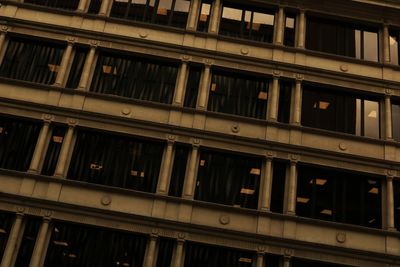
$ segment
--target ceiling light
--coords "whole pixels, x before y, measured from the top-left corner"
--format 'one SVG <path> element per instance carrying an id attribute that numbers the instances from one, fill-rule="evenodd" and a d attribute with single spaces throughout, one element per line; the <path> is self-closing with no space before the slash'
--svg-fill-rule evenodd
<path id="1" fill-rule="evenodd" d="M 62 143 L 63 139 L 63 137 L 61 136 L 53 136 L 53 142 L 58 143 Z"/>
<path id="2" fill-rule="evenodd" d="M 321 186 L 326 185 L 324 184 L 328 181 L 326 179 L 318 178 L 314 179 L 312 179 L 310 180 L 310 184 L 313 184 L 315 179 L 316 181 L 315 180 L 316 185 L 320 185 Z"/>
<path id="3" fill-rule="evenodd" d="M 239 257 L 239 262 L 250 263 L 252 263 L 252 259 L 250 258 L 241 257 L 240 259 Z"/>
<path id="4" fill-rule="evenodd" d="M 253 168 L 250 170 L 250 174 L 256 175 L 260 175 L 261 174 L 261 170 L 258 168 Z"/>
<path id="5" fill-rule="evenodd" d="M 322 214 L 328 215 L 332 215 L 332 210 L 328 209 L 325 209 L 320 212 Z"/>
<path id="6" fill-rule="evenodd" d="M 309 198 L 299 197 L 296 198 L 296 199 L 298 203 L 302 203 L 306 204 L 311 200 Z"/>
<path id="7" fill-rule="evenodd" d="M 54 244 L 59 246 L 63 246 L 67 247 L 68 245 L 68 243 L 63 241 L 53 241 Z"/>
<path id="8" fill-rule="evenodd" d="M 368 115 L 369 118 L 377 118 L 377 111 L 375 110 L 374 110 L 370 111 L 370 113 Z"/>
<path id="9" fill-rule="evenodd" d="M 260 91 L 258 95 L 258 99 L 263 100 L 267 100 L 268 98 L 268 93 L 266 92 Z"/>
<path id="10" fill-rule="evenodd" d="M 200 160 L 200 166 L 205 166 L 205 160 Z"/>
<path id="11" fill-rule="evenodd" d="M 253 189 L 242 188 L 240 192 L 241 194 L 245 194 L 252 195 L 255 193 L 255 190 Z"/>
<path id="12" fill-rule="evenodd" d="M 372 187 L 368 192 L 372 194 L 378 194 L 379 193 L 379 189 L 376 187 Z"/>

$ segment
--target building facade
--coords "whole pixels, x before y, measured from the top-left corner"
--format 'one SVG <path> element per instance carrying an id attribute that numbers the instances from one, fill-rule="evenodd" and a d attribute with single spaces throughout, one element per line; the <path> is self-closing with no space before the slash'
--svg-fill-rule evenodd
<path id="1" fill-rule="evenodd" d="M 100 266 L 149 267 L 236 266 L 272 267 L 331 267 L 338 266 L 387 267 L 400 266 L 400 51 L 400 3 L 390 0 L 213 0 L 0 0 L 0 267 Z"/>

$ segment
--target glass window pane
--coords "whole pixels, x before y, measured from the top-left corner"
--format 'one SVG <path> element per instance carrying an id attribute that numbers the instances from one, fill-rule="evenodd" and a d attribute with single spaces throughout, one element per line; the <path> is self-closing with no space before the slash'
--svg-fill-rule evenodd
<path id="1" fill-rule="evenodd" d="M 378 62 L 378 34 L 374 32 L 372 32 L 364 31 L 364 59 L 366 60 Z"/>
<path id="2" fill-rule="evenodd" d="M 392 123 L 393 135 L 393 139 L 397 141 L 400 141 L 400 105 L 396 104 L 392 104 Z"/>
<path id="3" fill-rule="evenodd" d="M 398 35 L 391 35 L 390 38 L 389 43 L 390 41 L 390 60 L 392 64 L 398 65 L 399 63 L 399 41 L 398 36 L 400 35 L 396 34 Z"/>
<path id="4" fill-rule="evenodd" d="M 380 134 L 379 133 L 379 103 L 375 101 L 364 100 L 364 136 L 372 137 L 375 138 L 379 138 Z"/>
<path id="5" fill-rule="evenodd" d="M 207 32 L 209 23 L 211 6 L 209 3 L 202 3 L 198 21 L 197 29 L 198 31 Z"/>

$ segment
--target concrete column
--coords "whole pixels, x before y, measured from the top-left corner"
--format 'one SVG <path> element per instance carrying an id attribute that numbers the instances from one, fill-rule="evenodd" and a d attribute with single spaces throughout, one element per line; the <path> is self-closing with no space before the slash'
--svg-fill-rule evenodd
<path id="1" fill-rule="evenodd" d="M 44 251 L 47 237 L 50 221 L 50 218 L 43 218 L 43 220 L 37 237 L 34 249 L 29 267 L 39 267 L 40 265 L 42 255 L 44 255 Z"/>
<path id="2" fill-rule="evenodd" d="M 386 200 L 387 220 L 387 229 L 389 230 L 396 231 L 395 227 L 394 218 L 394 201 L 393 182 L 393 177 L 391 176 L 387 176 L 386 179 Z"/>
<path id="3" fill-rule="evenodd" d="M 275 44 L 279 45 L 283 45 L 284 32 L 285 26 L 285 18 L 284 9 L 283 7 L 279 7 L 279 9 L 277 13 L 277 18 L 276 33 Z"/>
<path id="4" fill-rule="evenodd" d="M 198 105 L 197 105 L 199 109 L 206 109 L 207 107 L 207 100 L 209 92 L 209 83 L 211 71 L 210 70 L 211 66 L 210 64 L 206 64 L 203 72 L 202 79 L 200 85 L 201 85 L 199 97 L 198 101 Z"/>
<path id="5" fill-rule="evenodd" d="M 175 104 L 179 105 L 180 107 L 183 103 L 183 93 L 185 89 L 185 86 L 187 74 L 188 64 L 186 61 L 182 61 L 181 67 L 179 73 L 179 77 L 178 75 L 177 82 L 175 96 L 175 101 L 174 99 Z"/>
<path id="6" fill-rule="evenodd" d="M 59 178 L 64 178 L 66 169 L 67 169 L 67 162 L 69 154 L 72 149 L 72 143 L 74 132 L 74 130 L 75 124 L 70 124 L 64 139 L 60 152 L 54 175 L 55 176 Z"/>
<path id="7" fill-rule="evenodd" d="M 293 121 L 292 119 L 293 124 L 300 124 L 301 120 L 301 115 L 302 95 L 302 80 L 301 75 L 298 75 L 297 79 L 296 77 L 295 92 L 294 91 L 293 111 L 292 115 Z"/>
<path id="8" fill-rule="evenodd" d="M 299 17 L 299 19 L 297 31 L 297 48 L 305 48 L 305 44 L 306 28 L 306 23 L 305 10 L 300 10 Z"/>
<path id="9" fill-rule="evenodd" d="M 390 40 L 389 29 L 387 24 L 384 24 L 383 27 L 383 32 L 382 36 L 383 40 L 382 39 L 383 49 L 383 57 L 384 63 L 390 63 L 391 59 L 390 54 Z"/>
<path id="10" fill-rule="evenodd" d="M 272 159 L 271 157 L 267 157 L 265 161 L 264 169 L 261 183 L 260 183 L 262 186 L 260 194 L 260 203 L 259 207 L 261 210 L 268 211 L 270 210 L 271 195 L 272 185 L 272 178 L 273 180 L 272 173 Z"/>
<path id="11" fill-rule="evenodd" d="M 80 80 L 78 87 L 79 90 L 87 90 L 88 85 L 90 77 L 90 73 L 94 62 L 97 45 L 97 42 L 93 42 L 92 41 L 90 50 L 86 58 L 84 66 L 82 72 Z"/>
<path id="12" fill-rule="evenodd" d="M 387 140 L 389 140 L 393 139 L 392 132 L 392 117 L 391 100 L 391 96 L 387 94 L 386 96 L 385 94 L 385 136 Z"/>
<path id="13" fill-rule="evenodd" d="M 191 9 L 189 15 L 188 21 L 187 30 L 196 30 L 196 20 L 198 16 L 200 10 L 199 5 L 200 7 L 200 0 L 192 0 L 192 4 Z"/>
<path id="14" fill-rule="evenodd" d="M 69 40 L 68 43 L 67 47 L 64 52 L 59 69 L 57 75 L 54 85 L 57 86 L 64 86 L 64 82 L 66 78 L 65 76 L 67 68 L 68 65 L 71 59 L 72 52 L 73 48 L 74 45 L 73 40 Z"/>
<path id="15" fill-rule="evenodd" d="M 296 211 L 296 205 L 297 185 L 297 161 L 292 160 L 290 163 L 290 171 L 288 184 L 287 201 L 287 214 L 291 215 L 295 215 Z"/>
<path id="16" fill-rule="evenodd" d="M 277 121 L 278 114 L 279 98 L 279 76 L 274 76 L 273 78 L 272 87 L 270 91 L 270 98 L 268 110 L 269 110 L 269 114 L 268 118 L 273 121 Z"/>
<path id="17" fill-rule="evenodd" d="M 109 11 L 110 3 L 110 1 L 113 1 L 111 0 L 103 0 L 99 11 L 99 15 L 103 16 L 107 16 Z"/>
<path id="18" fill-rule="evenodd" d="M 290 267 L 291 265 L 291 257 L 285 256 L 284 255 L 283 262 L 283 267 Z"/>
<path id="19" fill-rule="evenodd" d="M 23 231 L 22 224 L 23 219 L 24 215 L 22 214 L 16 213 L 16 218 L 13 225 L 7 242 L 1 263 L 0 267 L 11 267 L 11 263 L 14 256 L 17 252 L 18 240 Z"/>
<path id="20" fill-rule="evenodd" d="M 28 172 L 31 173 L 38 173 L 41 161 L 43 158 L 45 151 L 46 143 L 49 132 L 49 130 L 50 120 L 45 120 L 40 132 L 35 148 L 32 158 L 30 166 Z"/>
<path id="21" fill-rule="evenodd" d="M 257 253 L 257 261 L 256 266 L 259 267 L 265 267 L 264 260 L 264 258 L 265 254 L 263 253 Z"/>
<path id="22" fill-rule="evenodd" d="M 159 180 L 158 185 L 158 192 L 162 194 L 167 194 L 168 192 L 167 193 L 169 186 L 170 173 L 173 157 L 173 153 L 174 139 L 172 138 L 168 138 L 167 147 L 164 156 L 163 165 L 161 171 Z"/>
<path id="23" fill-rule="evenodd" d="M 221 2 L 220 0 L 214 0 L 213 2 L 213 6 L 212 11 L 210 25 L 209 32 L 217 34 L 218 32 L 218 28 L 220 16 Z"/>
<path id="24" fill-rule="evenodd" d="M 178 239 L 177 242 L 176 247 L 175 256 L 173 260 L 172 267 L 181 267 L 183 260 L 184 255 L 183 252 L 184 240 Z"/>
<path id="25" fill-rule="evenodd" d="M 80 0 L 77 10 L 79 12 L 86 12 L 87 4 L 88 4 L 88 0 Z"/>
<path id="26" fill-rule="evenodd" d="M 157 236 L 155 235 L 151 235 L 150 237 L 149 244 L 147 249 L 146 256 L 143 266 L 146 267 L 153 267 L 156 257 L 156 252 Z"/>
<path id="27" fill-rule="evenodd" d="M 199 146 L 200 145 L 196 144 L 192 146 L 192 150 L 190 158 L 189 166 L 186 179 L 184 184 L 183 197 L 191 199 L 193 199 L 194 195 L 195 182 L 196 176 L 196 172 L 198 161 L 198 154 Z"/>
<path id="28" fill-rule="evenodd" d="M 5 49 L 6 35 L 7 31 L 0 31 L 0 55 L 4 54 L 3 53 L 3 49 Z"/>

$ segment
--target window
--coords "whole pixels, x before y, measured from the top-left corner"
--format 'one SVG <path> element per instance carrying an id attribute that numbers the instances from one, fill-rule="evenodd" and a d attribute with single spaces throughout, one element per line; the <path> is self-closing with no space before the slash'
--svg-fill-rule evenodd
<path id="1" fill-rule="evenodd" d="M 132 55 L 111 53 L 102 51 L 99 56 L 97 62 L 93 79 L 91 84 L 90 91 L 105 94 L 111 94 L 131 98 L 171 104 L 174 92 L 178 69 L 178 64 L 140 58 Z"/>
<path id="2" fill-rule="evenodd" d="M 200 158 L 195 196 L 195 199 L 204 201 L 253 209 L 257 209 L 259 184 L 261 172 L 261 159 L 252 157 L 206 150 L 202 150 L 200 154 Z"/>
<path id="3" fill-rule="evenodd" d="M 171 180 L 169 190 L 169 194 L 170 196 L 181 197 L 182 195 L 183 186 L 184 182 L 184 179 L 186 175 L 186 170 L 188 159 L 189 151 L 189 147 L 187 146 L 180 145 L 176 145 L 175 150 L 175 154 L 172 172 L 171 176 Z"/>
<path id="4" fill-rule="evenodd" d="M 291 266 L 294 267 L 352 267 L 348 265 L 344 265 L 329 263 L 317 261 L 305 260 L 307 259 L 292 258 L 292 262 Z"/>
<path id="5" fill-rule="evenodd" d="M 391 30 L 390 33 L 389 46 L 390 44 L 390 61 L 392 64 L 399 65 L 400 48 L 399 44 L 400 36 L 400 31 L 398 30 Z"/>
<path id="6" fill-rule="evenodd" d="M 68 88 L 76 88 L 80 85 L 79 84 L 81 76 L 89 49 L 88 47 L 79 46 L 75 46 L 74 48 L 75 50 L 73 58 L 73 60 L 71 68 L 66 86 Z"/>
<path id="7" fill-rule="evenodd" d="M 34 248 L 36 240 L 40 227 L 42 220 L 41 218 L 33 217 L 27 217 L 22 238 L 21 243 L 19 247 L 18 254 L 14 267 L 24 267 L 29 266 L 29 265 Z"/>
<path id="8" fill-rule="evenodd" d="M 393 103 L 392 101 L 392 123 L 393 139 L 397 141 L 400 141 L 400 105 L 399 103 L 394 101 Z"/>
<path id="9" fill-rule="evenodd" d="M 197 243 L 187 242 L 185 252 L 185 256 L 184 267 L 193 267 L 216 266 L 243 267 L 252 267 L 256 260 L 256 254 L 252 252 L 244 250 L 206 245 Z"/>
<path id="10" fill-rule="evenodd" d="M 187 84 L 186 89 L 184 104 L 185 107 L 196 108 L 197 99 L 200 83 L 202 68 L 200 67 L 194 66 L 190 66 L 189 68 L 189 72 Z"/>
<path id="11" fill-rule="evenodd" d="M 380 107 L 378 99 L 362 95 L 351 94 L 338 90 L 328 89 L 322 86 L 304 85 L 302 108 L 302 125 L 312 127 L 369 137 L 376 138 L 380 138 Z"/>
<path id="12" fill-rule="evenodd" d="M 41 173 L 43 175 L 48 175 L 50 176 L 54 174 L 58 160 L 59 154 L 60 153 L 66 131 L 66 127 L 58 126 L 54 126 L 56 127 L 53 127 L 46 154 L 42 168 Z"/>
<path id="13" fill-rule="evenodd" d="M 285 186 L 287 167 L 287 163 L 282 161 L 273 161 L 273 166 L 272 189 L 270 210 L 273 212 L 279 213 L 283 213 L 283 206 L 284 200 Z"/>
<path id="14" fill-rule="evenodd" d="M 40 124 L 35 122 L 14 118 L 0 117 L 0 168 L 9 169 L 19 171 L 27 171 L 30 165 L 31 160 L 41 128 Z"/>
<path id="15" fill-rule="evenodd" d="M 0 76 L 14 79 L 46 84 L 53 84 L 55 81 L 61 61 L 64 49 L 64 46 L 53 43 L 16 37 L 11 37 L 9 41 L 3 61 L 0 67 Z"/>
<path id="16" fill-rule="evenodd" d="M 379 60 L 378 47 L 378 31 L 376 28 L 332 20 L 313 17 L 307 17 L 306 48 L 312 50 L 361 59 L 377 62 Z"/>
<path id="17" fill-rule="evenodd" d="M 381 177 L 371 176 L 365 174 L 353 173 L 346 171 L 329 169 L 300 164 L 298 167 L 297 208 L 296 214 L 300 216 L 313 218 L 321 220 L 331 221 L 359 225 L 374 228 L 381 228 L 381 221 L 382 217 L 381 212 Z"/>
<path id="18" fill-rule="evenodd" d="M 220 25 L 219 33 L 222 35 L 238 38 L 242 38 L 262 42 L 272 43 L 273 39 L 274 25 L 274 17 L 275 11 L 255 7 L 251 8 L 250 6 L 245 7 L 231 3 L 224 3 Z"/>
<path id="19" fill-rule="evenodd" d="M 108 229 L 62 222 L 55 222 L 51 236 L 49 245 L 44 265 L 44 267 L 50 267 L 57 266 L 61 267 L 74 266 L 84 267 L 101 266 L 142 266 L 146 247 L 147 238 L 142 235 L 119 231 L 113 231 Z"/>
<path id="20" fill-rule="evenodd" d="M 160 142 L 142 140 L 138 140 L 131 137 L 107 133 L 96 132 L 88 130 L 80 129 L 77 134 L 76 142 L 68 174 L 68 179 L 81 181 L 90 183 L 99 184 L 115 187 L 125 188 L 154 193 L 156 189 L 163 151 L 164 145 Z"/>
<path id="21" fill-rule="evenodd" d="M 395 179 L 393 180 L 394 198 L 394 213 L 395 227 L 399 232 L 400 230 L 400 181 L 399 179 Z"/>
<path id="22" fill-rule="evenodd" d="M 158 247 L 158 251 L 156 267 L 167 267 L 171 266 L 173 251 L 176 242 L 173 239 L 160 237 L 159 240 Z"/>
<path id="23" fill-rule="evenodd" d="M 285 123 L 289 123 L 290 121 L 291 100 L 292 89 L 293 83 L 288 81 L 281 80 L 280 83 L 279 101 L 278 112 L 278 122 Z"/>
<path id="24" fill-rule="evenodd" d="M 266 254 L 264 259 L 265 263 L 265 267 L 278 267 L 282 266 L 280 264 L 282 260 L 281 259 L 282 257 L 278 255 L 268 254 Z"/>
<path id="25" fill-rule="evenodd" d="M 100 10 L 102 2 L 102 0 L 91 0 L 90 3 L 88 10 L 88 13 L 91 14 L 98 14 Z"/>
<path id="26" fill-rule="evenodd" d="M 270 80 L 266 78 L 218 70 L 214 70 L 212 75 L 208 105 L 208 110 L 211 111 L 218 112 L 261 119 L 265 119 L 266 115 L 268 96 L 268 91 Z"/>
<path id="27" fill-rule="evenodd" d="M 57 8 L 71 10 L 75 10 L 77 9 L 79 4 L 79 0 L 24 0 L 24 3 L 28 3 L 36 5 L 44 6 L 53 8 Z"/>
<path id="28" fill-rule="evenodd" d="M 296 16 L 293 14 L 287 13 L 286 16 L 285 21 L 284 40 L 284 45 L 294 47 L 295 45 L 295 32 L 296 20 Z"/>
<path id="29" fill-rule="evenodd" d="M 110 16 L 120 18 L 164 25 L 180 28 L 185 28 L 187 21 L 190 4 L 190 0 L 114 0 L 113 3 Z"/>
<path id="30" fill-rule="evenodd" d="M 203 0 L 201 6 L 199 17 L 198 19 L 197 30 L 203 32 L 207 32 L 208 30 L 211 14 L 211 5 L 212 1 Z"/>
<path id="31" fill-rule="evenodd" d="M 1 259 L 5 250 L 10 232 L 12 227 L 13 222 L 15 218 L 16 217 L 12 214 L 7 212 L 0 211 L 0 259 Z"/>

